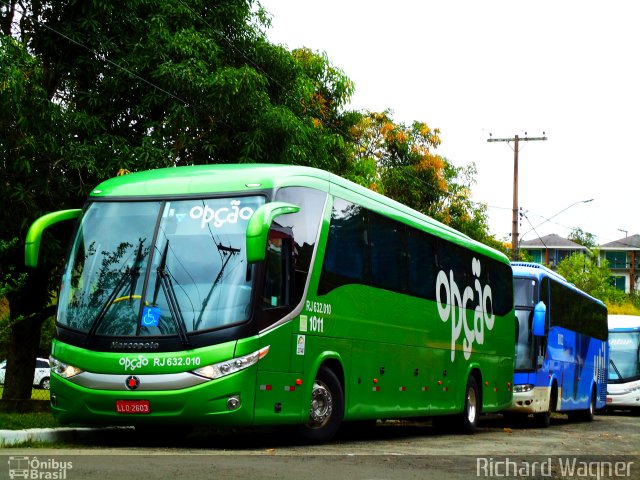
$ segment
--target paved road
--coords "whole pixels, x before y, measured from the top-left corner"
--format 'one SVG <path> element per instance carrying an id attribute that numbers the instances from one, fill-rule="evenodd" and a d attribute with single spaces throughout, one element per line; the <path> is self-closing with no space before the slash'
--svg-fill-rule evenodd
<path id="1" fill-rule="evenodd" d="M 473 436 L 446 433 L 434 429 L 430 423 L 388 422 L 364 433 L 343 434 L 327 445 L 311 446 L 300 443 L 291 431 L 281 430 L 198 431 L 184 438 L 174 435 L 158 435 L 142 438 L 130 430 L 114 432 L 55 448 L 16 448 L 0 450 L 6 461 L 0 460 L 0 478 L 9 478 L 9 467 L 26 458 L 30 469 L 45 472 L 37 478 L 63 478 L 51 476 L 56 470 L 67 479 L 153 479 L 157 478 L 268 479 L 328 478 L 333 479 L 414 479 L 433 478 L 450 480 L 499 476 L 530 478 L 566 478 L 573 464 L 573 478 L 640 478 L 640 416 L 616 415 L 598 415 L 592 423 L 571 423 L 562 416 L 554 417 L 549 429 L 534 428 L 526 424 L 509 424 L 498 416 L 483 420 L 479 431 Z"/>

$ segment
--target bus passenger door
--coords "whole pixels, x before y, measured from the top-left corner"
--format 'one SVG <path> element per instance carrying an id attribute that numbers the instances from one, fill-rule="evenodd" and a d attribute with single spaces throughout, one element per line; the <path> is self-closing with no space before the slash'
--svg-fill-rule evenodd
<path id="1" fill-rule="evenodd" d="M 255 424 L 284 423 L 296 423 L 301 420 L 302 408 L 302 390 L 297 382 L 302 370 L 302 362 L 296 362 L 296 346 L 293 340 L 292 322 L 277 323 L 293 311 L 293 277 L 294 247 L 291 229 L 281 226 L 274 220 L 268 233 L 261 290 L 258 297 L 259 330 L 267 329 L 260 334 L 260 347 L 269 346 L 269 352 L 259 364 L 256 389 Z"/>

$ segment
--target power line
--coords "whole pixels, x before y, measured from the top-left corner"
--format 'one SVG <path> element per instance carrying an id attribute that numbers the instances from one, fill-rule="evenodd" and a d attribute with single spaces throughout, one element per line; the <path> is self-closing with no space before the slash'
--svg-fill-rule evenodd
<path id="1" fill-rule="evenodd" d="M 546 141 L 547 139 L 544 132 L 542 137 L 528 137 L 525 131 L 525 137 L 520 138 L 517 134 L 512 138 L 491 138 L 487 139 L 487 142 L 514 142 L 514 171 L 513 194 L 512 223 L 512 260 L 518 260 L 518 163 L 519 141 Z"/>

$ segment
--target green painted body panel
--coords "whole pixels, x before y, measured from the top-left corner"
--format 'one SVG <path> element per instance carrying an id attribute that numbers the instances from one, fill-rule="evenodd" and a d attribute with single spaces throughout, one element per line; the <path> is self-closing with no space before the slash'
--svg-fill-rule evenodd
<path id="1" fill-rule="evenodd" d="M 466 381 L 474 365 L 480 369 L 483 385 L 483 412 L 498 411 L 508 406 L 510 401 L 513 366 L 513 317 L 497 318 L 491 332 L 491 341 L 485 340 L 485 345 L 476 345 L 468 362 L 464 360 L 462 343 L 455 344 L 456 360 L 451 362 L 451 325 L 440 320 L 434 303 L 410 297 L 399 298 L 398 294 L 363 286 L 347 286 L 317 300 L 307 299 L 313 304 L 330 305 L 331 315 L 317 314 L 310 310 L 303 311 L 308 326 L 312 317 L 321 318 L 323 333 L 314 335 L 296 330 L 306 336 L 308 362 L 312 362 L 321 352 L 336 350 L 345 358 L 346 419 L 355 419 L 403 416 L 417 416 L 462 412 Z M 474 314 L 470 310 L 466 316 L 471 323 Z"/>
<path id="2" fill-rule="evenodd" d="M 209 425 L 231 426 L 252 424 L 254 399 L 253 395 L 256 376 L 255 366 L 237 374 L 198 386 L 177 390 L 151 391 L 112 391 L 91 389 L 76 385 L 54 374 L 51 375 L 51 391 L 56 393 L 56 404 L 51 406 L 52 414 L 62 423 L 79 423 L 113 425 L 184 425 L 188 426 Z M 116 412 L 116 400 L 147 400 L 150 404 L 150 414 L 120 414 Z M 227 399 L 233 395 L 239 395 L 243 403 L 238 410 L 230 411 L 227 407 Z"/>
<path id="3" fill-rule="evenodd" d="M 331 365 L 343 384 L 346 420 L 412 417 L 462 412 L 467 378 L 473 373 L 481 380 L 483 412 L 498 411 L 511 405 L 514 349 L 514 311 L 496 319 L 491 330 L 486 330 L 484 343 L 472 342 L 468 360 L 463 349 L 464 332 L 452 343 L 453 322 L 441 320 L 436 302 L 363 285 L 345 285 L 321 296 L 317 294 L 331 216 L 331 199 L 324 215 L 306 295 L 299 306 L 286 318 L 252 337 L 182 352 L 135 352 L 125 353 L 95 352 L 54 341 L 52 355 L 58 359 L 94 373 L 123 374 L 121 359 L 146 359 L 147 363 L 134 373 L 143 375 L 180 373 L 193 370 L 193 358 L 199 358 L 199 366 L 226 361 L 269 347 L 269 353 L 256 364 L 242 371 L 195 386 L 176 390 L 142 392 L 96 390 L 79 386 L 54 374 L 51 380 L 51 390 L 58 400 L 51 410 L 61 421 L 110 424 L 268 425 L 303 423 L 309 414 L 309 402 L 316 374 L 323 364 Z M 229 192 L 235 194 L 265 192 L 270 196 L 284 186 L 309 186 L 342 198 L 508 265 L 508 259 L 501 254 L 440 223 L 387 198 L 331 174 L 310 168 L 275 165 L 212 165 L 158 170 L 127 175 L 102 182 L 91 194 L 91 200 L 176 196 L 186 197 Z M 144 415 L 122 415 L 115 412 L 115 400 L 145 399 L 150 401 L 151 413 Z M 243 400 L 240 409 L 229 411 L 226 399 L 237 394 Z M 475 329 L 473 304 L 462 317 L 468 328 Z M 168 358 L 182 358 L 180 364 L 167 365 Z"/>

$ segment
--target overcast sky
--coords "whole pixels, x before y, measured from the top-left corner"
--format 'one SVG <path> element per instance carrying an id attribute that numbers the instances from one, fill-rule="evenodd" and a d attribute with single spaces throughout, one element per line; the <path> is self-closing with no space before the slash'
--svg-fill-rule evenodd
<path id="1" fill-rule="evenodd" d="M 260 0 L 272 16 L 272 27 L 267 33 L 271 41 L 292 49 L 304 46 L 327 54 L 334 66 L 341 68 L 357 87 L 349 108 L 378 111 L 392 109 L 395 121 L 409 123 L 416 119 L 441 130 L 442 145 L 435 151 L 460 167 L 475 161 L 478 171 L 472 199 L 489 205 L 489 229 L 499 238 L 510 238 L 513 194 L 513 143 L 488 143 L 487 138 L 540 137 L 545 133 L 547 141 L 521 142 L 519 153 L 519 205 L 527 212 L 518 231 L 525 241 L 554 232 L 566 237 L 575 226 L 595 235 L 601 245 L 628 235 L 640 234 L 640 168 L 638 142 L 640 135 L 640 6 L 636 0 L 615 0 L 608 2 L 566 0 L 506 1 L 404 0 L 388 1 L 372 0 Z"/>

